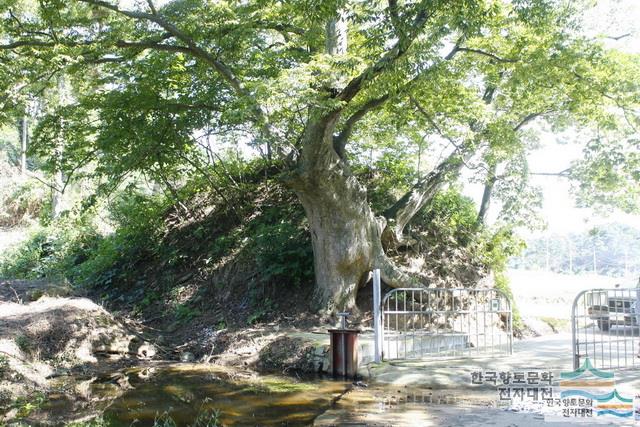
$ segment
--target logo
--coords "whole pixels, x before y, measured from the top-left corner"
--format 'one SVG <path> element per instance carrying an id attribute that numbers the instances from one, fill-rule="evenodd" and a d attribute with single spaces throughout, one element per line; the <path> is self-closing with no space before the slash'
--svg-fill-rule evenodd
<path id="1" fill-rule="evenodd" d="M 604 417 L 601 421 L 628 420 L 634 416 L 634 399 L 616 389 L 615 373 L 596 369 L 587 357 L 582 366 L 572 372 L 561 372 L 559 385 L 561 392 L 560 396 L 563 401 L 568 403 L 569 410 L 576 411 L 578 407 L 584 408 L 586 406 L 590 407 L 592 416 L 597 417 Z"/>

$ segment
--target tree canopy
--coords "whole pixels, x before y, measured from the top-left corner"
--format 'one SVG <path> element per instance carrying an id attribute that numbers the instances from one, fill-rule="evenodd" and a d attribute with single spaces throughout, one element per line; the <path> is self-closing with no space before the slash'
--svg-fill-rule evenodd
<path id="1" fill-rule="evenodd" d="M 581 14 L 589 2 L 542 0 L 390 0 L 386 2 L 287 0 L 222 1 L 178 0 L 161 3 L 94 0 L 0 0 L 0 121 L 23 114 L 28 99 L 52 97 L 39 112 L 40 118 L 31 151 L 47 159 L 51 170 L 63 171 L 68 179 L 81 173 L 102 176 L 113 186 L 130 174 L 141 174 L 166 184 L 200 172 L 210 149 L 209 138 L 253 147 L 297 195 L 307 214 L 312 236 L 319 304 L 333 308 L 350 307 L 370 268 L 382 268 L 384 281 L 396 287 L 413 281 L 387 257 L 385 252 L 411 243 L 404 228 L 446 183 L 455 181 L 463 168 L 470 168 L 486 189 L 477 219 L 481 226 L 492 197 L 500 199 L 504 221 L 525 223 L 537 197 L 529 185 L 527 155 L 538 143 L 533 122 L 545 122 L 554 129 L 578 128 L 595 137 L 586 147 L 586 156 L 569 173 L 579 184 L 582 204 L 615 203 L 630 211 L 637 210 L 640 175 L 638 152 L 638 57 L 605 48 L 601 40 L 582 33 Z M 393 201 L 385 206 L 367 198 L 366 189 L 354 171 L 375 157 L 397 165 L 423 151 L 444 148 L 444 154 L 428 173 L 412 165 L 414 181 L 395 184 Z"/>

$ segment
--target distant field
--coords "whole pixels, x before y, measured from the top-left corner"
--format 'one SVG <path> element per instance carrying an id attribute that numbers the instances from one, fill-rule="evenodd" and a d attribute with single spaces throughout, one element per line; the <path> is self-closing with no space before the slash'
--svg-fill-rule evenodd
<path id="1" fill-rule="evenodd" d="M 510 270 L 508 274 L 515 300 L 522 315 L 528 317 L 549 317 L 563 319 L 569 319 L 571 315 L 571 306 L 576 295 L 582 290 L 596 288 L 613 288 L 617 283 L 624 287 L 634 286 L 638 278 L 628 278 L 624 279 L 590 274 L 570 275 L 539 271 Z"/>

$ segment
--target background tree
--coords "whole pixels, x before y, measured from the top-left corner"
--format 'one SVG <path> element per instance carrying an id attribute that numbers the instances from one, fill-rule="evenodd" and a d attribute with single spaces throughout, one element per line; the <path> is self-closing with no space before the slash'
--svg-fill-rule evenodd
<path id="1" fill-rule="evenodd" d="M 549 271 L 572 274 L 577 273 L 593 273 L 595 260 L 595 269 L 598 274 L 616 277 L 632 277 L 640 272 L 640 230 L 626 225 L 614 223 L 604 225 L 579 233 L 570 233 L 563 235 L 555 233 L 550 233 L 543 237 L 528 239 L 527 247 L 520 256 L 513 259 L 511 263 L 512 267 L 528 269 L 546 269 L 546 259 L 550 260 L 549 265 Z"/>

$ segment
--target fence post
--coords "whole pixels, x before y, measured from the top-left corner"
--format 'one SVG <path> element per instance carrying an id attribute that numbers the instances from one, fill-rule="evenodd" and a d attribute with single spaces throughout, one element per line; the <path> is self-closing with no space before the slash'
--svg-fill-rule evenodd
<path id="1" fill-rule="evenodd" d="M 374 360 L 376 363 L 380 363 L 382 358 L 382 338 L 381 311 L 381 294 L 380 273 L 380 269 L 373 269 L 373 316 L 374 338 Z"/>

